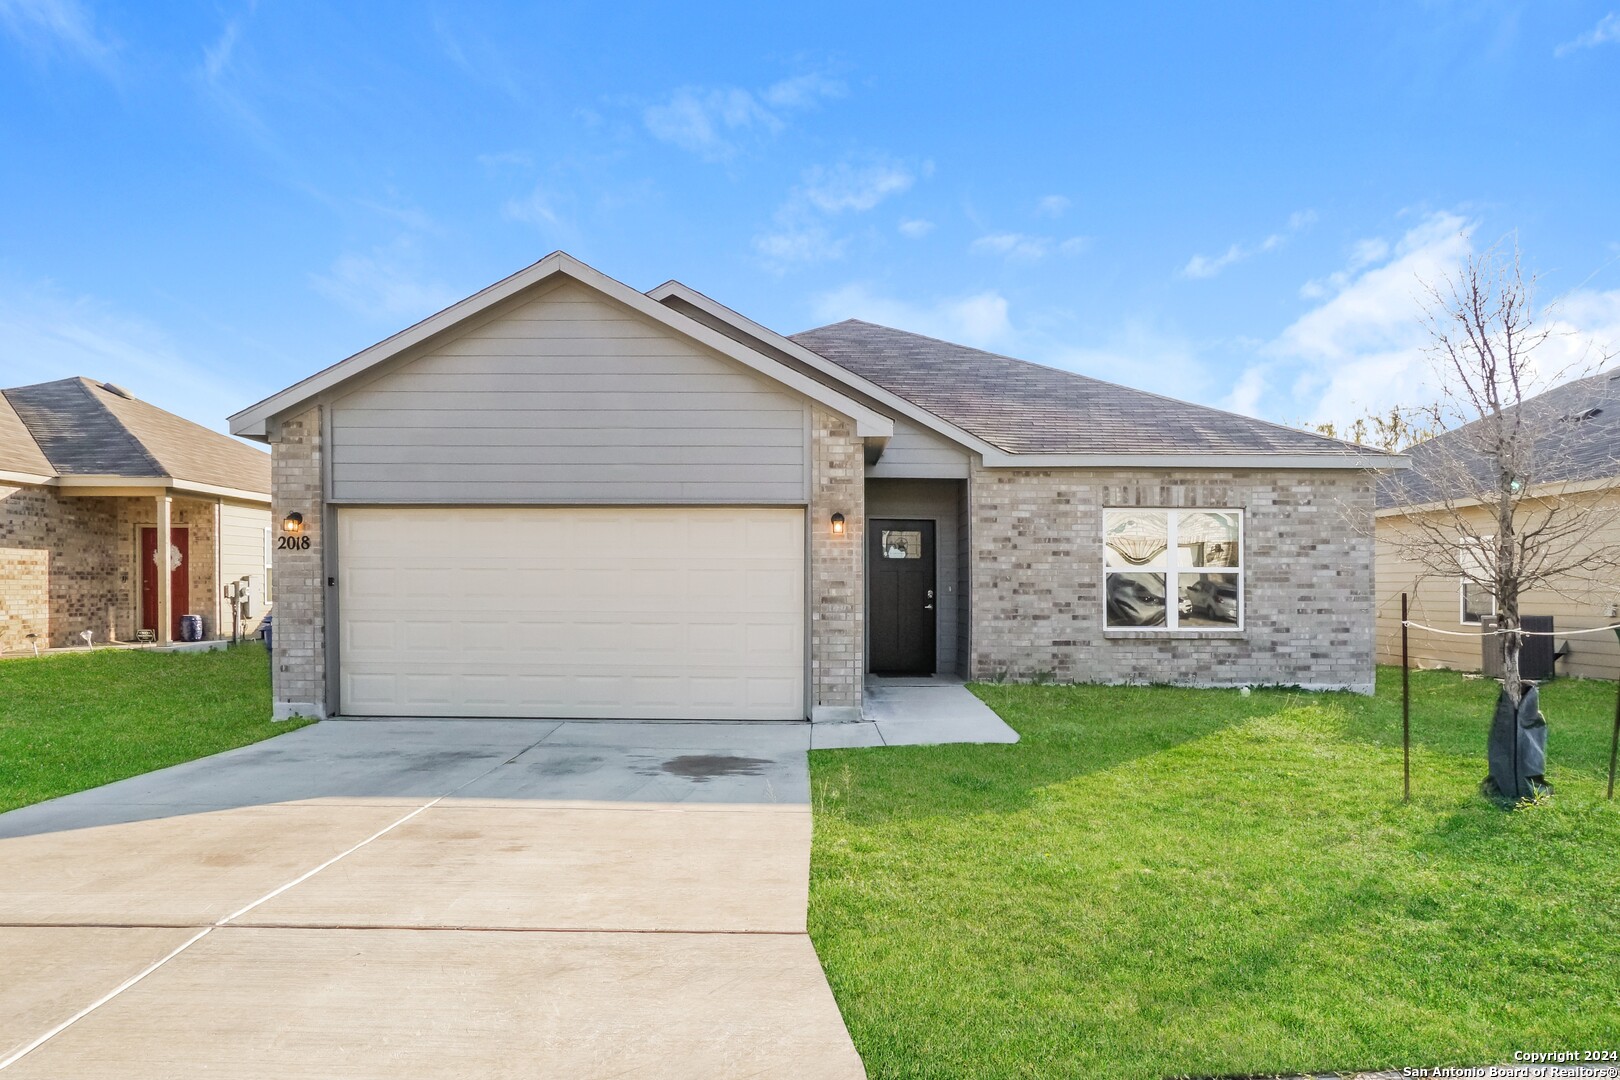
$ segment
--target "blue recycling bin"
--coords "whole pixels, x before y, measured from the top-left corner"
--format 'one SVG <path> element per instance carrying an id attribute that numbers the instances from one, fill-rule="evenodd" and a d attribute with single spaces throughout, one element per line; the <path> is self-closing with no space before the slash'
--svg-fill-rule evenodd
<path id="1" fill-rule="evenodd" d="M 272 624 L 273 618 L 271 614 L 267 613 L 263 618 L 259 630 L 259 634 L 264 644 L 267 651 L 272 650 Z"/>

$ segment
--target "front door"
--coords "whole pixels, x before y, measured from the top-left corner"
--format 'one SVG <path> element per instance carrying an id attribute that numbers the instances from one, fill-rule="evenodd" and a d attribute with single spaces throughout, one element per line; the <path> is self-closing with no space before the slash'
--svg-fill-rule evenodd
<path id="1" fill-rule="evenodd" d="M 160 567 L 166 564 L 171 570 L 171 639 L 180 640 L 180 616 L 189 610 L 189 530 L 182 527 L 171 528 L 171 543 L 161 562 L 157 550 L 157 528 L 144 526 L 140 531 L 141 603 L 140 628 L 156 631 L 158 623 L 158 587 Z"/>
<path id="2" fill-rule="evenodd" d="M 937 592 L 934 521 L 881 519 L 870 521 L 869 572 L 870 669 L 875 674 L 898 675 L 932 675 L 935 669 Z"/>

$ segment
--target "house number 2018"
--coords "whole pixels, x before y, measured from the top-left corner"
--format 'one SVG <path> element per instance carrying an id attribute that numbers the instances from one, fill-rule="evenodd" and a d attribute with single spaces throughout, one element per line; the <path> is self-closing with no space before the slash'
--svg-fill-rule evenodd
<path id="1" fill-rule="evenodd" d="M 312 544 L 309 536 L 280 536 L 278 540 L 277 549 L 288 550 L 308 550 Z"/>

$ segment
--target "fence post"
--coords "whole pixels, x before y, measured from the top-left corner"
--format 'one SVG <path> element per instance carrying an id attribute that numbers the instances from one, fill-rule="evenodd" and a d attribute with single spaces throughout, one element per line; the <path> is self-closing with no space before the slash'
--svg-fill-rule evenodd
<path id="1" fill-rule="evenodd" d="M 1411 790 L 1410 779 L 1410 711 L 1409 656 L 1408 596 L 1404 591 L 1401 595 L 1402 692 L 1403 744 L 1403 801 L 1409 802 Z"/>

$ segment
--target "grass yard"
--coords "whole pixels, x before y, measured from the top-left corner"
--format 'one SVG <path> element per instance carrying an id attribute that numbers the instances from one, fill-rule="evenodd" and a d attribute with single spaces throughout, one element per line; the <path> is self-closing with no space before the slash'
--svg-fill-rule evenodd
<path id="1" fill-rule="evenodd" d="M 262 645 L 251 643 L 221 651 L 163 654 L 141 650 L 105 650 L 0 661 L 0 812 L 244 745 L 303 726 L 306 721 L 270 722 L 269 664 Z"/>
<path id="2" fill-rule="evenodd" d="M 1413 802 L 1401 804 L 1399 670 L 1381 670 L 1377 696 L 1076 686 L 978 685 L 972 688 L 1022 734 L 1020 745 L 821 751 L 811 754 L 815 826 L 809 928 L 872 1080 L 903 1077 L 1167 1077 L 1511 1062 L 1514 1050 L 1620 1050 L 1620 805 L 1602 801 L 1615 686 L 1566 680 L 1544 688 L 1553 801 L 1507 813 L 1477 795 L 1495 686 L 1443 672 L 1413 674 Z"/>

